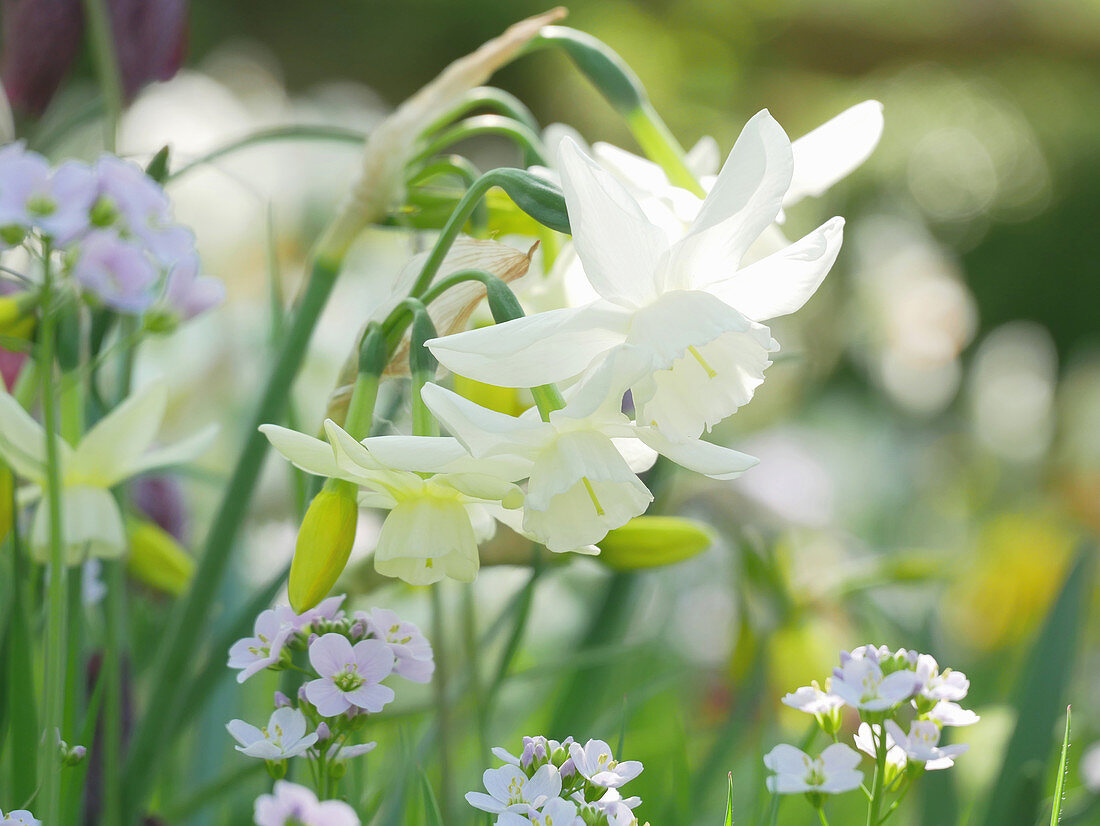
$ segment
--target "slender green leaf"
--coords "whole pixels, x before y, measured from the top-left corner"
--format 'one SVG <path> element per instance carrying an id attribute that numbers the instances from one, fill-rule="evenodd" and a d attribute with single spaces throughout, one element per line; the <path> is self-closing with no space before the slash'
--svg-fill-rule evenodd
<path id="1" fill-rule="evenodd" d="M 724 824 L 724 826 L 732 826 L 733 822 L 733 788 L 732 771 L 728 775 L 728 793 L 726 814 Z"/>
<path id="2" fill-rule="evenodd" d="M 428 777 L 422 766 L 418 767 L 425 813 L 425 826 L 443 826 L 443 821 L 437 800 Z"/>
<path id="3" fill-rule="evenodd" d="M 1051 826 L 1058 826 L 1060 819 L 1061 810 L 1064 792 L 1064 783 L 1067 771 L 1068 761 L 1068 752 L 1070 741 L 1071 717 L 1071 707 L 1067 707 L 1066 714 L 1066 723 L 1053 802 L 1050 822 Z"/>
<path id="4" fill-rule="evenodd" d="M 1024 664 L 1014 697 L 1016 726 L 1008 745 L 999 775 L 991 791 L 985 810 L 984 826 L 1032 826 L 1038 819 L 1042 796 L 1036 793 L 1052 745 L 1051 738 L 1075 661 L 1091 583 L 1092 564 L 1096 551 L 1091 545 L 1080 550 Z"/>

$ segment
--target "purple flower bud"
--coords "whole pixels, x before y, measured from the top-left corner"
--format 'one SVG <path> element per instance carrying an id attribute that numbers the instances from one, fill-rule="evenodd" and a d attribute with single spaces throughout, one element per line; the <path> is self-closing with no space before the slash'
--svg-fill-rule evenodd
<path id="1" fill-rule="evenodd" d="M 322 721 L 318 726 L 316 730 L 318 742 L 324 742 L 331 738 L 331 731 L 326 722 Z"/>
<path id="2" fill-rule="evenodd" d="M 282 692 L 278 690 L 274 692 L 274 707 L 276 708 L 288 707 L 292 705 L 292 702 L 288 696 Z"/>
<path id="3" fill-rule="evenodd" d="M 188 515 L 182 487 L 176 477 L 166 474 L 152 474 L 135 480 L 131 486 L 131 499 L 135 507 L 166 532 L 182 543 L 186 543 L 187 535 Z"/>
<path id="4" fill-rule="evenodd" d="M 188 320 L 221 304 L 225 298 L 225 288 L 223 283 L 214 277 L 199 274 L 199 258 L 193 252 L 184 256 L 174 264 L 169 272 L 167 281 L 166 300 L 169 310 L 175 313 L 182 320 Z"/>
<path id="5" fill-rule="evenodd" d="M 563 780 L 571 778 L 576 772 L 576 768 L 573 760 L 571 757 L 566 759 L 559 768 L 559 772 Z"/>
<path id="6" fill-rule="evenodd" d="M 2 0 L 2 66 L 0 70 L 8 97 L 16 107 L 38 116 L 46 109 L 78 54 L 85 29 L 85 21 L 81 0 Z M 130 101 L 148 82 L 170 79 L 182 65 L 187 39 L 187 0 L 106 0 L 125 98 Z"/>

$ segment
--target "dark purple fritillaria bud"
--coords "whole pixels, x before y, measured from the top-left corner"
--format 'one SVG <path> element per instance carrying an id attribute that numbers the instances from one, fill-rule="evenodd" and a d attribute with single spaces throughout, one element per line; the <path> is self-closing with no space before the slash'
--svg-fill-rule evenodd
<path id="1" fill-rule="evenodd" d="M 2 14 L 2 37 L 0 71 L 6 93 L 13 108 L 34 115 L 40 115 L 46 108 L 72 64 L 79 50 L 84 26 L 81 0 L 1 0 L 0 7 Z"/>
<path id="2" fill-rule="evenodd" d="M 128 100 L 132 99 L 142 87 L 151 82 L 167 80 L 174 76 L 183 63 L 188 37 L 187 20 L 188 0 L 108 0 L 124 94 Z"/>
<path id="3" fill-rule="evenodd" d="M 180 543 L 187 543 L 187 511 L 182 487 L 175 477 L 165 474 L 143 476 L 131 484 L 132 504 L 141 512 Z"/>

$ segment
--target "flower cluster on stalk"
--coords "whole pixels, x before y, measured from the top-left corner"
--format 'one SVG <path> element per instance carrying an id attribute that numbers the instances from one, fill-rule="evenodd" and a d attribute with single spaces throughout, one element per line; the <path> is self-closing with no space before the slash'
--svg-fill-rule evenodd
<path id="1" fill-rule="evenodd" d="M 256 619 L 252 635 L 237 641 L 229 650 L 228 666 L 238 670 L 237 681 L 242 683 L 263 670 L 290 671 L 303 677 L 295 698 L 276 691 L 273 711 L 265 725 L 257 726 L 235 718 L 226 725 L 241 754 L 265 760 L 273 777 L 285 776 L 288 761 L 296 757 L 307 758 L 316 790 L 330 793 L 346 771 L 346 761 L 374 750 L 375 742 L 360 742 L 369 714 L 378 713 L 395 698 L 394 690 L 383 682 L 394 675 L 413 682 L 429 683 L 435 668 L 431 645 L 415 624 L 401 620 L 394 612 L 379 608 L 349 613 L 342 609 L 344 596 L 336 596 L 299 615 L 286 606 L 264 610 Z"/>
<path id="2" fill-rule="evenodd" d="M 867 792 L 873 804 L 881 807 L 888 795 L 898 801 L 923 771 L 949 768 L 969 747 L 965 744 L 940 744 L 945 728 L 971 725 L 979 720 L 978 715 L 958 704 L 968 694 L 969 682 L 963 672 L 941 667 L 932 656 L 905 649 L 892 651 L 885 646 L 865 645 L 840 655 L 840 663 L 822 686 L 815 682 L 782 697 L 783 704 L 816 717 L 820 729 L 834 741 L 816 757 L 788 744 L 779 744 L 764 757 L 765 766 L 774 773 L 767 780 L 768 789 L 777 794 L 806 794 L 812 804 L 820 809 L 825 795 L 852 791 L 864 785 L 864 773 L 859 767 L 865 754 L 876 762 L 874 788 Z M 853 739 L 855 749 L 839 740 L 846 708 L 855 711 L 860 721 Z M 892 809 L 880 808 L 883 818 Z"/>
<path id="3" fill-rule="evenodd" d="M 505 764 L 499 768 L 486 770 L 482 776 L 486 792 L 468 792 L 465 799 L 472 807 L 496 816 L 496 826 L 521 826 L 532 823 L 541 826 L 637 826 L 638 821 L 633 811 L 642 801 L 637 797 L 624 798 L 619 789 L 642 773 L 643 767 L 639 761 L 617 761 L 608 743 L 600 740 L 590 740 L 582 746 L 571 737 L 559 742 L 541 736 L 523 737 L 523 747 L 518 757 L 499 747 L 492 751 Z"/>
<path id="4" fill-rule="evenodd" d="M 67 275 L 91 304 L 123 314 L 144 316 L 148 329 L 165 329 L 214 307 L 224 299 L 224 287 L 219 280 L 201 274 L 193 232 L 173 219 L 169 198 L 160 185 L 134 164 L 106 153 L 91 165 L 69 160 L 53 168 L 45 158 L 17 141 L 0 149 L 0 251 L 23 245 L 36 252 L 52 253 L 50 262 Z"/>

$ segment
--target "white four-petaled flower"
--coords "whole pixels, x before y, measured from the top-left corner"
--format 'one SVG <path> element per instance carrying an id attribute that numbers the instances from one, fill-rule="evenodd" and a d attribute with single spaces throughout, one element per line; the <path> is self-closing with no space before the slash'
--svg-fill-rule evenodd
<path id="1" fill-rule="evenodd" d="M 548 801 L 559 796 L 562 788 L 562 780 L 557 768 L 550 764 L 543 765 L 529 777 L 519 767 L 509 764 L 496 769 L 486 770 L 483 775 L 483 783 L 488 793 L 470 792 L 464 796 L 470 805 L 482 811 L 498 814 L 508 812 L 526 816 L 540 808 Z"/>
<path id="2" fill-rule="evenodd" d="M 776 774 L 767 779 L 767 789 L 776 794 L 813 793 L 839 794 L 858 788 L 863 781 L 863 773 L 857 769 L 861 758 L 857 752 L 845 744 L 835 743 L 826 748 L 818 757 L 814 758 L 793 746 L 786 744 L 777 745 L 764 758 L 765 766 Z"/>
<path id="3" fill-rule="evenodd" d="M 305 696 L 322 717 L 334 717 L 350 709 L 361 709 L 375 714 L 394 699 L 394 691 L 380 682 L 393 672 L 394 656 L 387 645 L 379 640 L 362 640 L 353 646 L 344 635 L 328 632 L 312 642 L 308 651 L 310 663 L 320 676 L 304 685 Z"/>
<path id="4" fill-rule="evenodd" d="M 337 800 L 320 801 L 312 791 L 302 786 L 281 779 L 274 784 L 273 794 L 260 796 L 254 803 L 254 823 L 258 826 L 360 826 L 360 821 L 354 810 L 347 803 Z"/>
<path id="5" fill-rule="evenodd" d="M 291 758 L 305 753 L 318 739 L 317 732 L 306 733 L 307 721 L 301 710 L 289 707 L 280 707 L 273 712 L 264 728 L 258 728 L 238 719 L 230 721 L 227 725 L 228 731 L 239 744 L 235 748 L 247 756 L 268 760 L 282 760 Z"/>
<path id="6" fill-rule="evenodd" d="M 618 788 L 639 775 L 644 768 L 640 761 L 618 761 L 614 758 L 611 748 L 605 741 L 591 739 L 582 747 L 578 742 L 570 745 L 569 752 L 577 772 L 595 786 L 607 788 Z"/>

